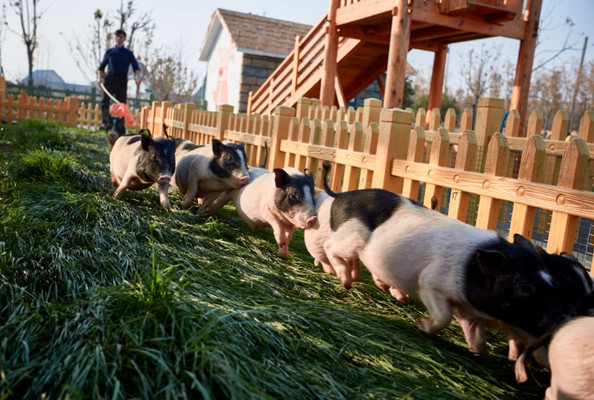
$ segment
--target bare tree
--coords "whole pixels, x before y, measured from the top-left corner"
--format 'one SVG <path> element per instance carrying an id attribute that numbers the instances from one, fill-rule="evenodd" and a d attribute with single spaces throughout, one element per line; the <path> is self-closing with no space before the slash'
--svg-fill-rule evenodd
<path id="1" fill-rule="evenodd" d="M 128 47 L 135 50 L 137 56 L 143 44 L 145 53 L 149 51 L 153 35 L 154 25 L 150 12 L 144 13 L 136 18 L 137 11 L 133 0 L 129 0 L 125 5 L 121 0 L 119 8 L 111 13 L 97 9 L 93 15 L 93 22 L 89 24 L 87 34 L 73 34 L 73 41 L 69 43 L 71 53 L 78 68 L 90 81 L 94 81 L 95 72 L 106 50 L 113 45 L 113 37 L 115 29 L 124 29 L 127 33 Z M 117 15 L 112 19 L 111 14 Z"/>
<path id="2" fill-rule="evenodd" d="M 14 10 L 20 22 L 20 34 L 11 29 L 14 33 L 21 36 L 26 47 L 28 63 L 28 80 L 29 86 L 33 84 L 32 74 L 34 62 L 34 53 L 38 45 L 38 40 L 37 31 L 39 22 L 43 14 L 38 8 L 40 0 L 10 0 L 9 3 L 10 7 Z"/>
<path id="3" fill-rule="evenodd" d="M 486 49 L 484 44 L 482 44 L 479 52 L 472 48 L 467 54 L 467 59 L 461 63 L 461 72 L 463 77 L 463 81 L 467 91 L 467 100 L 473 111 L 473 115 L 475 115 L 479 98 L 484 95 L 489 87 L 489 77 L 491 76 L 499 80 L 503 79 L 498 75 L 493 75 L 494 71 L 498 71 L 497 63 L 500 58 L 500 48 L 493 50 Z"/>
<path id="4" fill-rule="evenodd" d="M 153 92 L 154 99 L 160 101 L 165 101 L 188 102 L 192 100 L 192 95 L 197 88 L 198 82 L 197 77 L 194 72 L 189 69 L 186 62 L 183 57 L 184 51 L 180 50 L 172 52 L 168 52 L 164 50 L 154 50 L 152 57 L 147 62 L 149 71 L 148 82 Z"/>
<path id="5" fill-rule="evenodd" d="M 2 56 L 5 38 L 5 31 L 4 29 L 7 23 L 6 18 L 6 5 L 4 2 L 2 5 L 2 13 L 0 17 L 0 75 L 4 75 L 3 66 L 3 58 Z"/>

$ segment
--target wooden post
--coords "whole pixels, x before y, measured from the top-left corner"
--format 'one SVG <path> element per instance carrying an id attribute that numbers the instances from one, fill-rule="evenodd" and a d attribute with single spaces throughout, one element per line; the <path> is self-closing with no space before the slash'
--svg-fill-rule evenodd
<path id="1" fill-rule="evenodd" d="M 300 54 L 299 47 L 301 38 L 298 34 L 295 39 L 293 54 L 293 62 L 292 66 L 293 70 L 292 79 L 292 85 L 291 96 L 294 97 L 296 93 L 298 84 L 299 70 L 299 62 Z"/>
<path id="2" fill-rule="evenodd" d="M 544 171 L 544 162 L 546 151 L 543 138 L 539 135 L 532 135 L 528 140 L 523 148 L 518 180 L 530 182 L 541 182 Z M 536 207 L 518 203 L 515 203 L 512 214 L 508 240 L 513 241 L 514 234 L 518 233 L 529 239 L 532 237 L 532 233 L 536 211 Z M 518 198 L 523 196 L 523 187 L 517 189 Z"/>
<path id="3" fill-rule="evenodd" d="M 289 126 L 295 114 L 295 108 L 284 106 L 278 106 L 275 110 L 272 119 L 272 132 L 271 145 L 269 151 L 269 156 L 268 165 L 271 169 L 284 167 L 284 158 L 280 149 L 281 141 L 288 138 L 289 132 Z"/>
<path id="4" fill-rule="evenodd" d="M 500 133 L 496 133 L 491 136 L 486 155 L 484 174 L 486 176 L 482 186 L 487 188 L 490 186 L 489 179 L 489 175 L 494 177 L 505 176 L 507 168 L 507 161 L 509 153 L 509 145 L 506 137 Z M 477 217 L 475 226 L 480 228 L 494 230 L 496 226 L 499 208 L 500 200 L 487 196 L 481 196 L 479 202 Z"/>
<path id="5" fill-rule="evenodd" d="M 362 124 L 358 121 L 354 121 L 351 126 L 348 141 L 348 150 L 358 152 L 362 150 L 363 137 L 363 133 Z M 349 165 L 346 165 L 343 177 L 342 191 L 348 191 L 357 189 L 357 172 L 355 168 Z"/>
<path id="6" fill-rule="evenodd" d="M 216 132 L 216 138 L 220 140 L 224 140 L 225 131 L 229 128 L 229 122 L 230 118 L 233 113 L 234 107 L 228 104 L 224 104 L 217 107 Z"/>
<path id="7" fill-rule="evenodd" d="M 526 3 L 524 37 L 521 41 L 520 45 L 512 95 L 509 110 L 518 110 L 520 114 L 520 132 L 523 132 L 528 102 L 529 89 L 538 34 L 538 26 L 542 4 L 542 0 L 527 0 Z"/>
<path id="8" fill-rule="evenodd" d="M 594 143 L 594 111 L 588 109 L 584 114 L 581 119 L 578 131 L 578 136 L 583 139 L 588 143 Z"/>
<path id="9" fill-rule="evenodd" d="M 435 53 L 432 73 L 430 87 L 427 110 L 433 110 L 434 108 L 441 109 L 443 87 L 445 72 L 448 49 L 448 45 L 439 45 L 438 49 Z"/>
<path id="10" fill-rule="evenodd" d="M 458 153 L 456 157 L 455 168 L 456 170 L 472 171 L 476 163 L 477 145 L 475 133 L 471 130 L 467 130 L 460 136 L 458 148 Z M 450 195 L 450 201 L 448 211 L 448 216 L 466 223 L 470 199 L 470 195 L 462 191 L 452 188 Z"/>
<path id="11" fill-rule="evenodd" d="M 433 137 L 433 142 L 431 147 L 431 151 L 429 165 L 436 166 L 447 166 L 450 142 L 448 131 L 443 128 L 438 128 L 435 135 Z M 432 184 L 426 184 L 423 204 L 428 208 L 440 211 L 439 210 L 443 191 L 443 187 Z"/>
<path id="12" fill-rule="evenodd" d="M 520 115 L 518 110 L 510 110 L 508 116 L 506 120 L 505 131 L 505 135 L 509 137 L 516 137 L 520 136 Z"/>
<path id="13" fill-rule="evenodd" d="M 409 145 L 407 155 L 407 161 L 416 163 L 419 162 L 423 162 L 423 159 L 425 147 L 425 132 L 423 126 L 417 126 L 410 132 Z M 418 200 L 419 188 L 419 181 L 407 178 L 404 178 L 403 185 L 402 195 L 416 201 Z"/>
<path id="14" fill-rule="evenodd" d="M 456 118 L 456 113 L 454 108 L 449 108 L 446 113 L 446 114 L 444 118 L 444 128 L 450 132 L 455 132 Z M 466 131 L 462 131 L 460 132 L 464 132 Z"/>
<path id="15" fill-rule="evenodd" d="M 196 108 L 196 105 L 192 103 L 187 103 L 183 104 L 183 109 L 182 119 L 183 123 L 182 138 L 190 140 L 189 139 L 188 134 L 188 130 L 191 119 L 191 117 L 193 113 Z"/>
<path id="16" fill-rule="evenodd" d="M 337 75 L 337 65 L 338 43 L 339 37 L 336 26 L 336 11 L 339 5 L 339 0 L 331 0 L 327 18 L 328 25 L 327 26 L 325 48 L 324 69 L 321 82 L 320 96 L 321 106 L 330 106 L 334 104 L 335 92 L 335 83 Z"/>
<path id="17" fill-rule="evenodd" d="M 584 190 L 588 169 L 589 154 L 586 142 L 581 138 L 576 138 L 570 142 L 563 155 L 557 187 L 562 188 L 578 190 Z M 556 253 L 564 251 L 570 253 L 572 252 L 575 239 L 577 235 L 578 224 L 579 218 L 562 212 L 554 211 L 552 215 L 549 232 L 549 237 L 546 251 Z M 566 195 L 561 192 L 556 199 L 559 204 L 563 204 Z"/>
<path id="18" fill-rule="evenodd" d="M 374 168 L 372 183 L 372 187 L 377 188 L 383 188 L 399 194 L 402 190 L 402 178 L 396 178 L 391 175 L 392 163 L 392 159 L 405 159 L 410 135 L 410 127 L 412 119 L 412 114 L 406 111 L 397 109 L 383 109 L 381 115 L 377 148 L 376 153 L 376 164 Z"/>
<path id="19" fill-rule="evenodd" d="M 70 97 L 65 99 L 66 105 L 68 109 L 68 113 L 67 124 L 71 126 L 76 126 L 77 124 L 78 114 L 77 109 L 78 111 L 78 98 L 72 97 Z"/>
<path id="20" fill-rule="evenodd" d="M 411 10 L 407 4 L 407 0 L 396 0 L 397 7 L 392 10 L 392 19 L 388 57 L 386 85 L 386 90 L 384 94 L 384 107 L 388 108 L 403 107 L 404 92 L 405 76 L 407 64 L 407 55 L 409 48 L 411 19 L 410 14 Z"/>
<path id="21" fill-rule="evenodd" d="M 475 125 L 475 129 L 477 144 L 479 147 L 479 158 L 477 168 L 481 172 L 485 159 L 485 153 L 492 134 L 499 131 L 503 114 L 503 109 L 504 103 L 503 99 L 493 98 L 481 98 L 478 102 Z"/>
<path id="22" fill-rule="evenodd" d="M 380 121 L 380 117 L 382 110 L 382 104 L 380 99 L 369 98 L 364 100 L 362 123 L 364 129 L 368 127 L 370 123 L 374 122 L 379 123 Z"/>
<path id="23" fill-rule="evenodd" d="M 569 120 L 568 113 L 563 110 L 559 110 L 555 115 L 553 119 L 551 130 L 551 136 L 546 139 L 553 140 L 562 141 L 566 138 L 568 130 Z"/>

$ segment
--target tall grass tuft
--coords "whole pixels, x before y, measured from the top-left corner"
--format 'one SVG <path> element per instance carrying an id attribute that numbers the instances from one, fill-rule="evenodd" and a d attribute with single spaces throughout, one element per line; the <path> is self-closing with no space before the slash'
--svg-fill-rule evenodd
<path id="1" fill-rule="evenodd" d="M 469 353 L 459 326 L 453 324 L 435 337 L 418 332 L 413 321 L 426 312 L 417 301 L 402 305 L 377 289 L 366 272 L 350 291 L 343 290 L 337 279 L 315 267 L 303 244 L 302 232 L 297 231 L 291 243 L 291 255 L 287 261 L 278 257 L 272 233 L 268 230 L 253 232 L 242 223 L 231 205 L 212 216 L 196 216 L 193 212 L 178 209 L 182 197 L 171 188 L 172 211 L 160 207 L 156 188 L 127 194 L 120 200 L 113 199 L 109 176 L 107 145 L 102 134 L 68 129 L 57 125 L 29 122 L 0 128 L 0 339 L 0 399 L 72 398 L 221 399 L 540 399 L 544 391 L 534 383 L 515 385 L 512 363 L 506 359 L 506 339 L 499 331 L 488 332 L 492 358 L 478 359 Z M 535 370 L 540 381 L 546 381 L 545 371 Z M 28 135 L 31 147 L 20 135 Z"/>

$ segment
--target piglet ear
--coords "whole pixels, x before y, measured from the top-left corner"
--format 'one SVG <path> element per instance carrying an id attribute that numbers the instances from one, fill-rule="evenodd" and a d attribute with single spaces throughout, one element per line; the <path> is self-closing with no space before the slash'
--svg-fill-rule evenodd
<path id="1" fill-rule="evenodd" d="M 220 156 L 222 152 L 223 144 L 220 140 L 216 139 L 213 139 L 212 142 L 212 146 L 213 152 L 216 157 L 218 157 Z"/>
<path id="2" fill-rule="evenodd" d="M 526 250 L 530 251 L 534 254 L 539 255 L 532 243 L 526 238 L 525 237 L 521 235 L 516 233 L 515 235 L 514 233 L 514 244 L 520 246 Z"/>
<path id="3" fill-rule="evenodd" d="M 138 132 L 141 136 L 141 146 L 144 151 L 148 151 L 149 146 L 151 141 L 151 132 L 147 129 L 143 129 Z"/>
<path id="4" fill-rule="evenodd" d="M 476 259 L 482 271 L 487 275 L 497 274 L 500 273 L 504 273 L 508 271 L 508 265 L 506 256 L 502 253 L 498 251 L 479 249 L 477 249 Z"/>
<path id="5" fill-rule="evenodd" d="M 275 173 L 275 184 L 277 188 L 281 188 L 285 186 L 289 179 L 289 176 L 285 170 L 280 168 L 276 168 L 273 172 Z"/>

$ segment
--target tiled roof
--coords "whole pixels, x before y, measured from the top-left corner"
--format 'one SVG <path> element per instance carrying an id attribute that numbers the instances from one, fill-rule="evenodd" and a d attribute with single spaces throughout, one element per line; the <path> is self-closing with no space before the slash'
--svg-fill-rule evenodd
<path id="1" fill-rule="evenodd" d="M 296 35 L 303 37 L 309 32 L 312 26 L 293 22 L 233 11 L 221 9 L 217 9 L 215 13 L 218 13 L 224 23 L 227 27 L 238 49 L 241 51 L 284 56 L 288 55 L 294 48 Z"/>

